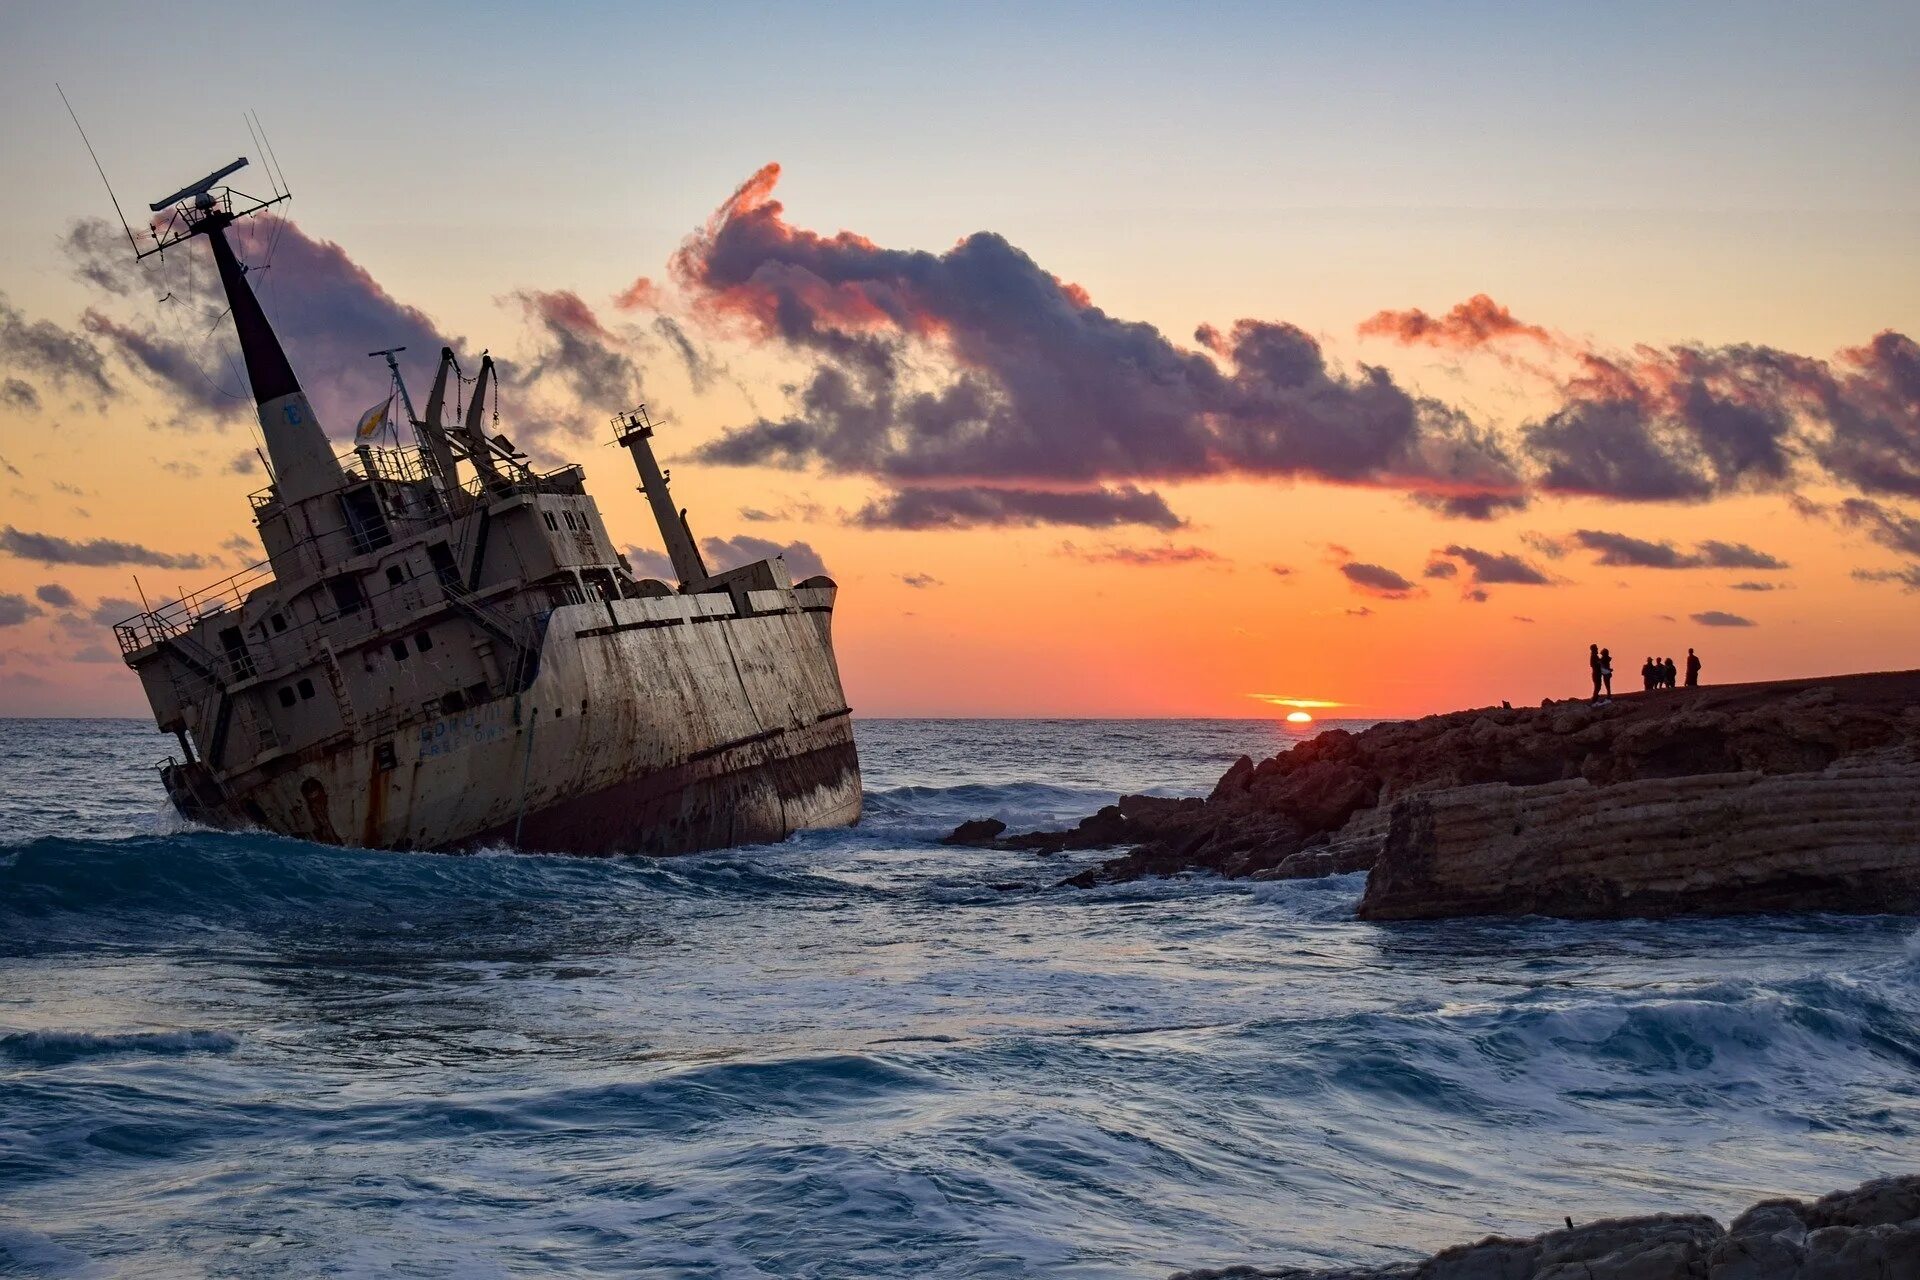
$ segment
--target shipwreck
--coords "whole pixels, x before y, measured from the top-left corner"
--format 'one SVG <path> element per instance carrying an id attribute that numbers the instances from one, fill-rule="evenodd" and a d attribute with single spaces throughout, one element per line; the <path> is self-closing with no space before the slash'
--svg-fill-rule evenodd
<path id="1" fill-rule="evenodd" d="M 655 425 L 643 406 L 612 418 L 613 439 L 630 453 L 677 581 L 642 577 L 616 548 L 578 464 L 539 472 L 483 412 L 496 371 L 483 357 L 464 411 L 445 421 L 463 386 L 454 352 L 444 348 L 423 412 L 416 413 L 393 352 L 382 352 L 394 381 L 392 443 L 335 452 L 226 235 L 233 223 L 287 198 L 279 185 L 263 200 L 220 185 L 244 159 L 157 203 L 151 254 L 203 237 L 218 267 L 257 410 L 271 484 L 250 499 L 266 560 L 236 576 L 134 615 L 114 628 L 126 663 L 139 675 L 159 728 L 176 736 L 181 753 L 159 768 L 168 797 L 186 819 L 217 828 L 262 830 L 324 843 L 385 849 L 456 850 L 485 846 L 582 854 L 669 854 L 778 840 L 798 830 L 856 822 L 862 784 L 852 725 L 830 636 L 837 584 L 823 575 L 795 583 L 781 557 L 710 571 L 651 448 Z"/>

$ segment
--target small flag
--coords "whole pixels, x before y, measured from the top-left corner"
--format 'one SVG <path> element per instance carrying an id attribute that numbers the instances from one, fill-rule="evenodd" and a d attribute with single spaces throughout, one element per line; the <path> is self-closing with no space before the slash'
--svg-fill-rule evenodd
<path id="1" fill-rule="evenodd" d="M 356 440 L 368 440 L 387 424 L 393 397 L 391 393 L 386 399 L 369 409 L 360 417 L 356 429 Z"/>

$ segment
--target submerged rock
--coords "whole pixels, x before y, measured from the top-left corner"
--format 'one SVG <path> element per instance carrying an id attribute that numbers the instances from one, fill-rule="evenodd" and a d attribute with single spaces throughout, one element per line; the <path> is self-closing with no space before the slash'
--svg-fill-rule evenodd
<path id="1" fill-rule="evenodd" d="M 1765 1201 L 1746 1211 L 1727 1229 L 1705 1215 L 1659 1215 L 1601 1220 L 1522 1239 L 1495 1237 L 1447 1249 L 1422 1261 L 1337 1269 L 1232 1267 L 1179 1272 L 1172 1280 L 1856 1280 L 1920 1276 L 1920 1175 L 1879 1180 L 1808 1203 L 1787 1199 Z"/>

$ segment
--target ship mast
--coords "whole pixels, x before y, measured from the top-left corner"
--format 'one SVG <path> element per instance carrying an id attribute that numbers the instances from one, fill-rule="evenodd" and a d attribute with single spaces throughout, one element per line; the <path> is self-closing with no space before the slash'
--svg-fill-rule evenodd
<path id="1" fill-rule="evenodd" d="M 653 424 L 643 406 L 615 417 L 614 424 L 616 441 L 630 451 L 671 562 L 683 590 L 692 589 L 706 582 L 710 576 L 688 527 L 685 511 L 675 509 L 666 477 L 659 466 L 651 446 Z"/>
<path id="2" fill-rule="evenodd" d="M 225 233 L 237 221 L 287 199 L 291 193 L 280 193 L 264 201 L 216 184 L 248 163 L 244 157 L 150 206 L 155 214 L 171 211 L 166 223 L 155 231 L 155 246 L 136 255 L 142 259 L 198 235 L 207 237 L 234 322 L 280 499 L 291 505 L 341 488 L 345 476 L 277 337 L 246 278 L 247 268 L 237 259 Z"/>

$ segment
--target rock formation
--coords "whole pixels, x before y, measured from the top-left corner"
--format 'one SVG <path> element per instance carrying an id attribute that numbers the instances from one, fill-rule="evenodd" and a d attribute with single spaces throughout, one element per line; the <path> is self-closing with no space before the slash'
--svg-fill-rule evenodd
<path id="1" fill-rule="evenodd" d="M 1599 705 L 1577 702 L 1467 711 L 1375 726 L 1357 734 L 1333 729 L 1259 764 L 1242 757 L 1203 801 L 1127 796 L 1068 830 L 1005 837 L 969 823 L 966 841 L 1049 852 L 1130 845 L 1132 850 L 1066 881 L 1081 886 L 1196 870 L 1251 878 L 1286 878 L 1371 870 L 1363 914 L 1375 918 L 1530 912 L 1588 916 L 1699 911 L 1920 909 L 1920 838 L 1916 838 L 1915 769 L 1920 766 L 1920 671 L 1634 694 Z"/>
<path id="2" fill-rule="evenodd" d="M 1808 1203 L 1787 1199 L 1764 1201 L 1747 1210 L 1725 1229 L 1707 1215 L 1659 1215 L 1605 1220 L 1553 1231 L 1527 1239 L 1492 1237 L 1478 1243 L 1453 1247 L 1419 1262 L 1336 1269 L 1231 1267 L 1180 1272 L 1172 1280 L 1875 1280 L 1920 1276 L 1920 1176 L 1882 1179 Z"/>

